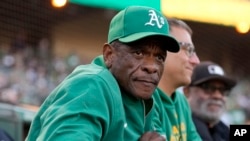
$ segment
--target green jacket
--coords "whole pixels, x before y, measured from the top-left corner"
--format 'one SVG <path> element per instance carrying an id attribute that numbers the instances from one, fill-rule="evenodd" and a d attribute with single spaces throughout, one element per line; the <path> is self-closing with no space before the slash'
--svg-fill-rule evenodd
<path id="1" fill-rule="evenodd" d="M 154 94 L 154 98 L 156 102 L 156 113 L 159 115 L 154 118 L 155 126 L 159 131 L 157 132 L 162 132 L 166 134 L 167 141 L 201 141 L 201 139 L 197 132 L 191 117 L 191 110 L 186 98 L 183 94 L 177 91 L 173 94 L 172 98 L 167 95 L 161 90 L 159 88 L 157 89 L 158 93 Z"/>
<path id="2" fill-rule="evenodd" d="M 148 100 L 143 100 L 137 99 L 126 93 L 122 91 L 121 93 L 122 97 L 123 104 L 126 116 L 127 128 L 125 128 L 124 136 L 124 140 L 127 141 L 137 141 L 144 132 L 154 130 L 154 125 L 152 122 L 152 120 L 155 115 L 154 105 L 154 101 L 153 98 L 152 98 Z M 103 58 L 103 56 L 98 56 L 98 57 L 94 59 L 94 63 L 104 67 L 106 67 Z"/>
<path id="3" fill-rule="evenodd" d="M 79 66 L 49 95 L 41 106 L 37 114 L 33 120 L 26 141 L 61 141 L 65 140 L 80 141 L 136 141 L 146 131 L 151 130 L 152 126 L 151 119 L 154 112 L 152 112 L 153 100 L 144 101 L 133 98 L 120 91 L 118 84 L 112 74 L 107 69 L 103 61 L 102 57 L 98 57 L 91 63 L 93 64 Z"/>

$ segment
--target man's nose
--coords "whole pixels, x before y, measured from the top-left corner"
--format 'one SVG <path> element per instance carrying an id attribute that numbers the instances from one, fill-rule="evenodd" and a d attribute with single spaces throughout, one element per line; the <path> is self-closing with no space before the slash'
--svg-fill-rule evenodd
<path id="1" fill-rule="evenodd" d="M 200 62 L 200 60 L 196 53 L 194 55 L 190 57 L 190 62 L 195 65 L 199 64 Z"/>
<path id="2" fill-rule="evenodd" d="M 143 64 L 142 66 L 142 70 L 147 71 L 149 73 L 156 73 L 160 68 L 159 64 L 156 63 L 155 59 L 146 59 Z"/>
<path id="3" fill-rule="evenodd" d="M 212 97 L 217 98 L 215 99 L 220 99 L 224 97 L 224 93 L 222 92 L 218 89 L 217 89 L 212 93 Z"/>

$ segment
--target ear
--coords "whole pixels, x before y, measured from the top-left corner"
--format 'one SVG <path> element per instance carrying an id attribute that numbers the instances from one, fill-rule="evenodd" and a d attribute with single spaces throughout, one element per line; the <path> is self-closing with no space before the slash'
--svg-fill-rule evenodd
<path id="1" fill-rule="evenodd" d="M 109 45 L 111 44 L 105 43 L 103 47 L 103 55 L 104 61 L 108 69 L 111 68 L 112 64 L 113 49 L 112 46 Z"/>
<path id="2" fill-rule="evenodd" d="M 185 96 L 188 98 L 189 96 L 189 88 L 190 87 L 187 86 L 183 87 L 183 91 Z"/>

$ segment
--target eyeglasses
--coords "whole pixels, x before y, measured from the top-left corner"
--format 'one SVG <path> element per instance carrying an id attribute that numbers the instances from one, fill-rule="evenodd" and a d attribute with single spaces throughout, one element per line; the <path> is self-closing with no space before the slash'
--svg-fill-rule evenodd
<path id="1" fill-rule="evenodd" d="M 189 56 L 187 57 L 191 57 L 196 54 L 195 48 L 193 44 L 189 43 L 182 42 L 178 42 L 181 48 L 185 50 L 187 55 Z"/>
<path id="2" fill-rule="evenodd" d="M 221 86 L 223 87 L 217 87 L 213 85 L 206 83 L 204 83 L 200 85 L 197 86 L 201 88 L 206 92 L 204 93 L 211 94 L 212 94 L 216 92 L 217 89 L 223 96 L 228 96 L 229 94 L 229 89 L 225 87 Z"/>

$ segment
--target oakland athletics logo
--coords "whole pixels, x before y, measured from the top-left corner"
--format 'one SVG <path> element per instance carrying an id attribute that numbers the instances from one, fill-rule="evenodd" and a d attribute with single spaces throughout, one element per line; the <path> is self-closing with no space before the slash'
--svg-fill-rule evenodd
<path id="1" fill-rule="evenodd" d="M 208 72 L 211 74 L 224 75 L 224 72 L 221 67 L 215 65 L 212 65 L 208 66 Z"/>
<path id="2" fill-rule="evenodd" d="M 145 24 L 145 25 L 149 25 L 153 26 L 157 25 L 158 28 L 161 28 L 165 23 L 164 22 L 164 18 L 162 17 L 157 17 L 157 15 L 155 11 L 153 10 L 149 10 L 150 21 L 146 23 Z"/>

